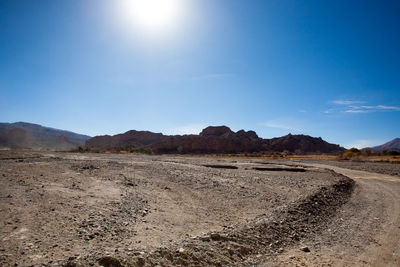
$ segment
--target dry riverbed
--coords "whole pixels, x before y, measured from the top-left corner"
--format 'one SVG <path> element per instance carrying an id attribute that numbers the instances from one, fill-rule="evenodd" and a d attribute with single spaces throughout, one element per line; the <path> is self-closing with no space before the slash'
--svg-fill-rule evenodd
<path id="1" fill-rule="evenodd" d="M 339 173 L 318 166 L 304 165 L 298 162 L 255 159 L 99 154 L 18 152 L 2 151 L 0 155 L 0 223 L 1 227 L 0 244 L 0 265 L 5 266 L 55 265 L 152 266 L 157 264 L 167 266 L 186 265 L 217 266 L 236 265 L 319 265 L 324 262 L 329 265 L 354 263 L 358 264 L 373 263 L 374 257 L 368 257 L 367 251 L 375 251 L 373 245 L 385 236 L 384 226 L 398 227 L 398 206 L 391 206 L 390 202 L 396 200 L 400 189 L 396 181 L 356 182 Z M 390 191 L 377 191 L 374 186 L 383 183 Z M 387 264 L 396 263 L 397 256 L 387 257 Z M 389 209 L 393 209 L 397 216 L 388 216 Z"/>

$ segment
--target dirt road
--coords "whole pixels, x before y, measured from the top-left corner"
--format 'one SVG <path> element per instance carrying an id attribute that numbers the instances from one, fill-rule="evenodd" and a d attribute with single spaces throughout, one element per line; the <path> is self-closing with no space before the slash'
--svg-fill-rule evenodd
<path id="1" fill-rule="evenodd" d="M 328 169 L 356 180 L 356 189 L 348 204 L 344 205 L 338 212 L 338 218 L 334 218 L 331 224 L 332 228 L 336 229 L 337 235 L 333 234 L 331 229 L 315 239 L 310 241 L 311 244 L 318 244 L 318 253 L 307 254 L 290 251 L 279 256 L 279 261 L 288 265 L 312 265 L 319 266 L 323 264 L 335 266 L 400 266 L 400 177 L 358 170 L 353 170 L 325 164 L 301 162 L 301 165 L 323 169 Z M 339 236 L 336 242 L 335 235 Z M 328 242 L 329 238 L 333 239 Z"/>

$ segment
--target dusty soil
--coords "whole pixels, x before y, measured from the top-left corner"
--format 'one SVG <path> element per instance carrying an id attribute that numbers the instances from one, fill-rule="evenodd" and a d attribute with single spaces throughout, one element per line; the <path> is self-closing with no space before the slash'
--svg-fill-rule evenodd
<path id="1" fill-rule="evenodd" d="M 338 167 L 336 163 L 328 165 L 326 161 L 317 163 L 302 163 L 303 166 L 312 166 L 322 169 L 328 169 L 344 175 L 355 180 L 356 184 L 354 192 L 348 202 L 339 209 L 336 215 L 332 220 L 326 232 L 318 236 L 310 238 L 309 245 L 315 249 L 315 253 L 302 254 L 297 251 L 290 251 L 281 254 L 278 258 L 279 265 L 293 265 L 306 266 L 313 265 L 318 266 L 322 265 L 331 266 L 400 266 L 400 207 L 399 203 L 400 177 L 359 170 L 355 170 Z M 393 172 L 397 172 L 398 165 L 392 163 Z M 374 168 L 375 164 L 364 169 L 368 170 Z"/>
<path id="2" fill-rule="evenodd" d="M 204 266 L 289 265 L 376 265 L 399 266 L 400 205 L 398 200 L 400 189 L 399 177 L 385 176 L 377 177 L 368 172 L 356 175 L 347 169 L 327 170 L 336 167 L 285 161 L 268 161 L 257 159 L 244 159 L 96 154 L 13 152 L 0 152 L 0 177 L 2 186 L 0 190 L 0 266 L 56 265 L 81 266 L 93 265 L 113 266 L 196 265 Z M 357 183 L 346 177 L 353 175 Z"/>
<path id="3" fill-rule="evenodd" d="M 376 162 L 360 161 L 344 160 L 338 161 L 331 160 L 329 161 L 323 161 L 324 164 L 345 168 L 349 169 L 365 171 L 396 176 L 400 176 L 400 163 L 398 162 L 388 163 L 390 162 Z M 303 160 L 302 162 L 317 163 L 321 163 L 321 161 Z"/>

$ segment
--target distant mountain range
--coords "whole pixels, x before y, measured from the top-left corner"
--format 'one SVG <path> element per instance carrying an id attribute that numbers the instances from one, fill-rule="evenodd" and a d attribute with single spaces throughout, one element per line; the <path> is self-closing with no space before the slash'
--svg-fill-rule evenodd
<path id="1" fill-rule="evenodd" d="M 394 150 L 399 150 L 400 152 L 400 138 L 396 138 L 382 145 L 378 146 L 372 147 L 372 150 L 376 151 L 380 152 L 378 151 L 389 150 L 387 151 Z"/>
<path id="2" fill-rule="evenodd" d="M 26 122 L 18 122 L 14 123 L 0 123 L 0 149 L 4 148 L 11 149 L 59 150 L 64 151 L 76 149 L 80 146 L 89 148 L 93 151 L 109 151 L 130 150 L 137 151 L 150 150 L 156 153 L 197 154 L 251 153 L 255 152 L 262 153 L 284 152 L 285 151 L 297 153 L 339 153 L 347 150 L 340 146 L 329 143 L 320 138 L 303 135 L 295 135 L 289 134 L 285 136 L 269 139 L 260 138 L 254 131 L 246 131 L 242 130 L 235 132 L 225 126 L 210 126 L 206 128 L 198 135 L 165 135 L 148 131 L 138 131 L 134 130 L 112 136 L 107 135 L 92 137 L 63 130 L 56 129 Z M 400 137 L 379 146 L 372 147 L 373 151 L 394 150 L 400 150 Z"/>
<path id="3" fill-rule="evenodd" d="M 145 131 L 138 131 L 132 130 L 125 133 L 112 136 L 107 135 L 103 136 L 97 136 L 87 140 L 86 146 L 93 150 L 116 150 L 133 150 L 143 148 L 148 148 L 157 153 L 199 154 L 216 153 L 214 154 L 233 153 L 272 152 L 285 152 L 283 151 L 302 153 L 336 153 L 345 151 L 346 150 L 338 145 L 331 144 L 321 139 L 305 135 L 293 135 L 289 134 L 283 137 L 268 139 L 259 138 L 257 134 L 253 131 L 247 131 L 241 130 L 235 133 L 229 128 L 225 126 L 211 126 L 206 128 L 198 135 L 177 135 L 171 136 Z"/>
<path id="4" fill-rule="evenodd" d="M 71 132 L 42 126 L 41 125 L 23 122 L 18 122 L 14 123 L 0 123 L 0 148 L 20 149 L 35 149 L 39 150 L 43 149 L 54 150 L 69 150 L 77 148 L 79 146 L 83 146 L 90 136 L 83 135 Z"/>

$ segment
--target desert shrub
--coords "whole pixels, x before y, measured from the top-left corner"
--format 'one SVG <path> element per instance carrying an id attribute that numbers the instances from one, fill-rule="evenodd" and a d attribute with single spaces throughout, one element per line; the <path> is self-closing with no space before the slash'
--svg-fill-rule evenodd
<path id="1" fill-rule="evenodd" d="M 381 150 L 381 155 L 384 156 L 395 156 L 400 155 L 400 151 L 392 150 L 383 150 L 382 152 Z"/>
<path id="2" fill-rule="evenodd" d="M 373 152 L 371 148 L 365 148 L 361 149 L 361 154 L 364 156 L 370 156 L 374 153 Z"/>
<path id="3" fill-rule="evenodd" d="M 353 147 L 354 148 L 351 148 L 345 152 L 347 152 L 348 151 L 354 153 L 358 153 L 362 152 L 358 149 Z"/>
<path id="4" fill-rule="evenodd" d="M 362 152 L 358 149 L 356 148 L 352 148 L 346 151 L 338 157 L 340 158 L 338 159 L 342 159 L 346 160 L 358 158 L 361 153 Z"/>
<path id="5" fill-rule="evenodd" d="M 139 148 L 131 148 L 130 151 L 132 153 L 138 153 L 149 154 L 153 154 L 153 150 L 150 148 L 146 148 L 143 147 Z"/>

